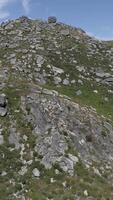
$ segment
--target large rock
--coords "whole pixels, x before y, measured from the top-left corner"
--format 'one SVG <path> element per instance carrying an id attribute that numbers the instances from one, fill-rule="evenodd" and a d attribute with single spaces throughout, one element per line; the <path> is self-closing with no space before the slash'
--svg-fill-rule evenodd
<path id="1" fill-rule="evenodd" d="M 30 19 L 26 16 L 22 16 L 19 18 L 20 22 L 28 22 L 29 20 Z"/>
<path id="2" fill-rule="evenodd" d="M 3 117 L 7 115 L 7 108 L 1 107 L 0 108 L 0 116 Z"/>
<path id="3" fill-rule="evenodd" d="M 36 167 L 35 170 L 34 168 L 32 172 L 34 177 L 40 177 L 40 172 Z"/>
<path id="4" fill-rule="evenodd" d="M 3 135 L 0 135 L 0 144 L 1 146 L 4 142 L 4 140 Z"/>
<path id="5" fill-rule="evenodd" d="M 70 33 L 68 29 L 63 29 L 65 30 L 61 30 L 61 35 L 68 36 Z"/>
<path id="6" fill-rule="evenodd" d="M 57 18 L 53 16 L 49 16 L 51 17 L 48 17 L 48 23 L 56 23 L 57 22 Z"/>
<path id="7" fill-rule="evenodd" d="M 5 107 L 6 105 L 6 98 L 5 94 L 0 94 L 0 107 Z"/>
<path id="8" fill-rule="evenodd" d="M 102 81 L 103 84 L 113 85 L 113 78 L 111 77 L 109 78 L 107 78 Z"/>
<path id="9" fill-rule="evenodd" d="M 44 60 L 43 56 L 39 55 L 37 57 L 36 63 L 37 61 L 37 64 L 41 66 L 44 62 Z"/>
<path id="10" fill-rule="evenodd" d="M 63 81 L 63 85 L 69 85 L 69 80 L 68 79 L 64 79 Z"/>
<path id="11" fill-rule="evenodd" d="M 54 77 L 54 83 L 57 85 L 61 83 L 62 79 L 59 77 Z"/>
<path id="12" fill-rule="evenodd" d="M 14 144 L 15 145 L 15 149 L 17 149 L 17 151 L 20 147 L 20 142 L 19 144 L 20 140 L 20 136 L 19 133 L 16 132 L 16 128 L 11 128 L 10 130 L 10 134 L 8 138 L 9 144 Z"/>
<path id="13" fill-rule="evenodd" d="M 64 73 L 64 70 L 60 68 L 56 67 L 53 66 L 52 68 L 52 72 L 53 71 L 55 75 Z"/>
<path id="14" fill-rule="evenodd" d="M 0 94 L 0 116 L 3 117 L 7 114 L 7 104 L 6 106 L 7 103 L 5 94 Z"/>

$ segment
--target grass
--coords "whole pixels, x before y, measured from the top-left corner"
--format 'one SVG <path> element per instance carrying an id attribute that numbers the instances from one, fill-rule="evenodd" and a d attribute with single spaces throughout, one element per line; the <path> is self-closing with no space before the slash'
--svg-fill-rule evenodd
<path id="1" fill-rule="evenodd" d="M 70 199 L 74 200 L 75 199 L 75 195 L 77 195 L 81 198 L 79 199 L 83 199 L 85 198 L 84 193 L 85 189 L 86 191 L 87 189 L 89 196 L 93 196 L 95 200 L 101 200 L 105 199 L 105 200 L 109 199 L 110 200 L 113 198 L 112 189 L 113 189 L 112 186 L 110 186 L 104 178 L 99 177 L 95 175 L 90 171 L 83 166 L 84 165 L 80 163 L 79 162 L 75 168 L 76 172 L 76 176 L 72 177 L 67 176 L 69 175 L 64 174 L 54 175 L 54 172 L 52 175 L 52 170 L 47 172 L 45 170 L 45 174 L 38 180 L 33 180 L 32 178 L 30 185 L 31 191 L 26 194 L 34 200 L 42 200 L 48 197 L 48 198 L 56 200 L 60 199 L 61 200 L 66 200 Z M 50 182 L 50 178 L 54 178 L 55 182 L 53 183 Z M 65 181 L 66 185 L 64 188 L 63 184 Z"/>
<path id="2" fill-rule="evenodd" d="M 112 105 L 113 98 L 113 94 L 109 94 L 106 87 L 97 86 L 99 87 L 92 86 L 89 84 L 87 83 L 82 86 L 74 86 L 76 87 L 69 86 L 65 86 L 57 87 L 54 85 L 46 85 L 45 87 L 49 89 L 57 90 L 59 93 L 67 96 L 71 98 L 72 100 L 73 101 L 80 104 L 82 106 L 86 106 L 95 108 L 98 114 L 101 115 L 105 116 L 106 118 L 113 119 L 113 103 Z M 81 90 L 81 95 L 77 96 L 75 92 L 79 90 Z M 107 102 L 103 99 L 107 96 L 109 97 L 109 101 Z M 95 89 L 96 88 L 98 92 L 97 94 L 93 92 Z"/>

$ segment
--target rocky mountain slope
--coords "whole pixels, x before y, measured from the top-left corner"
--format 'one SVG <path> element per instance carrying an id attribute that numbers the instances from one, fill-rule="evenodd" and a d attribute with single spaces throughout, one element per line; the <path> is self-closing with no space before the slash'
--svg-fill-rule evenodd
<path id="1" fill-rule="evenodd" d="M 1 200 L 99 200 L 112 200 L 113 198 L 113 104 L 113 46 L 112 41 L 106 42 L 97 40 L 88 36 L 82 29 L 73 27 L 57 22 L 55 18 L 49 18 L 48 22 L 39 20 L 31 20 L 24 16 L 14 21 L 11 21 L 1 24 L 0 29 L 0 196 Z"/>

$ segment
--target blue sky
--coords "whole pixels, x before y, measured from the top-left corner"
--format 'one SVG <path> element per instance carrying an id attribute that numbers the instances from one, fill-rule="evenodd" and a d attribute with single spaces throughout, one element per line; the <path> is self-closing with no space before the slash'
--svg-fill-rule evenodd
<path id="1" fill-rule="evenodd" d="M 76 27 L 80 27 L 90 34 L 98 38 L 107 40 L 112 39 L 113 39 L 113 0 L 0 0 L 0 21 L 4 21 L 8 19 L 13 19 L 17 18 L 22 15 L 24 15 L 28 16 L 32 18 L 38 18 L 47 19 L 49 15 L 50 16 L 53 15 L 57 17 L 59 22 L 60 21 L 69 24 L 70 24 Z"/>

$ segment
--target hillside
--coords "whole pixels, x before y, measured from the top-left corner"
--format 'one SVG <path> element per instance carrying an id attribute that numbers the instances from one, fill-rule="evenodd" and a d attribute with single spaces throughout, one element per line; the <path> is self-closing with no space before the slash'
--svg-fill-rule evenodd
<path id="1" fill-rule="evenodd" d="M 100 41 L 87 35 L 82 29 L 70 26 L 57 22 L 55 18 L 51 18 L 47 21 L 33 20 L 23 16 L 16 20 L 0 24 L 0 162 L 0 200 L 113 200 L 113 102 L 113 45 L 112 41 Z"/>

